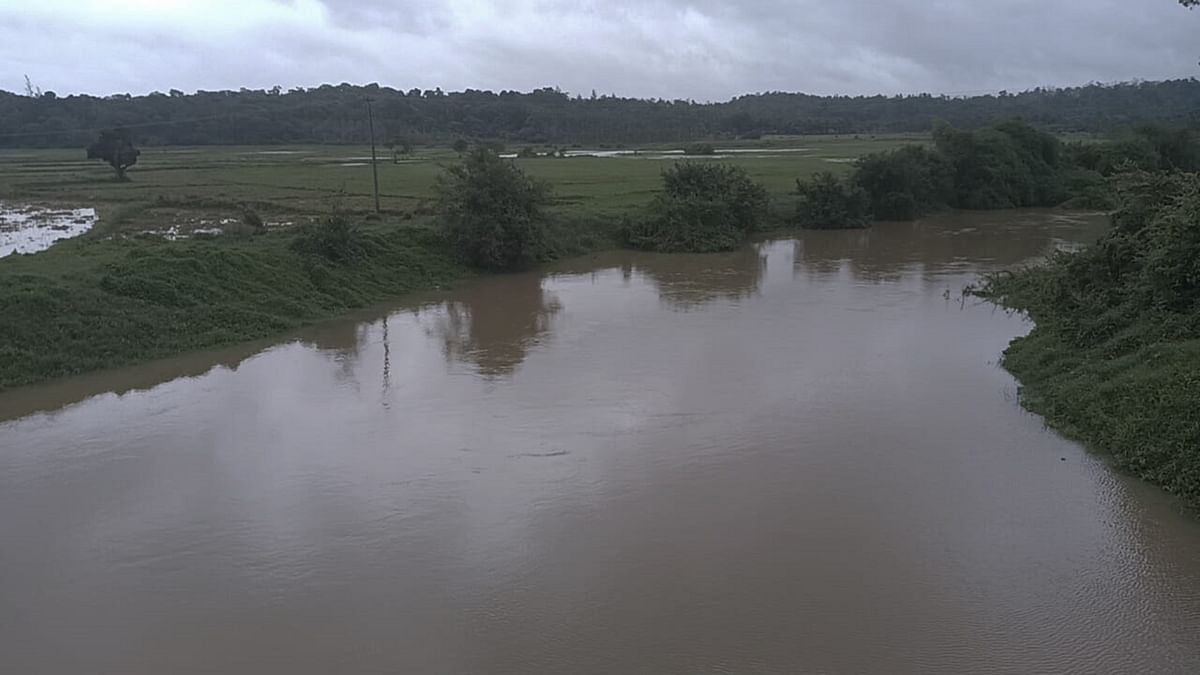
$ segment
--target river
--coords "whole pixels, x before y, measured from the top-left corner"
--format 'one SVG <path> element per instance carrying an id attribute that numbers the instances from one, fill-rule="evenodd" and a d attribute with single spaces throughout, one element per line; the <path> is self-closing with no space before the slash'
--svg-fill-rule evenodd
<path id="1" fill-rule="evenodd" d="M 1061 213 L 1023 212 L 947 216 L 850 232 L 811 232 L 712 257 L 608 252 L 529 274 L 489 277 L 282 339 L 0 393 L 0 672 L 19 674 L 638 673 L 1200 673 L 1200 523 L 1158 490 L 1122 476 L 1018 407 L 1016 382 L 996 364 L 1008 340 L 1029 329 L 1024 320 L 961 293 L 982 272 L 1020 264 L 1097 236 L 1099 219 Z"/>

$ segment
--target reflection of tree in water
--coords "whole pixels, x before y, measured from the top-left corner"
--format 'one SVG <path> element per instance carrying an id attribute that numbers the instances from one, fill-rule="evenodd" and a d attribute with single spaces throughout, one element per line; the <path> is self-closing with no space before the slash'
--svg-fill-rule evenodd
<path id="1" fill-rule="evenodd" d="M 130 392 L 146 391 L 164 383 L 181 378 L 201 377 L 220 367 L 236 372 L 244 362 L 271 345 L 271 341 L 256 341 L 221 350 L 195 352 L 120 369 L 101 371 L 0 392 L 0 422 L 16 419 L 38 412 L 56 412 L 67 406 L 100 394 L 109 392 L 122 396 Z"/>
<path id="2" fill-rule="evenodd" d="M 369 325 L 358 321 L 341 320 L 315 326 L 304 331 L 300 339 L 301 344 L 311 347 L 331 356 L 334 362 L 339 365 L 342 376 L 351 376 L 358 361 L 363 340 L 363 334 Z"/>
<path id="3" fill-rule="evenodd" d="M 757 293 L 766 271 L 766 255 L 757 247 L 745 247 L 730 253 L 698 255 L 657 255 L 636 258 L 631 264 L 632 270 L 640 273 L 656 285 L 661 299 L 676 309 L 685 309 L 720 300 L 738 300 Z M 628 279 L 629 270 L 623 267 L 623 272 Z"/>
<path id="4" fill-rule="evenodd" d="M 557 299 L 543 290 L 540 276 L 535 274 L 497 275 L 456 293 L 446 303 L 438 328 L 444 341 L 445 352 L 448 359 L 473 363 L 481 374 L 487 377 L 498 377 L 511 374 L 524 360 L 529 349 L 548 334 L 553 316 L 562 308 Z"/>
<path id="5" fill-rule="evenodd" d="M 838 273 L 844 265 L 854 278 L 872 281 L 894 279 L 914 269 L 930 272 L 981 272 L 1014 266 L 1049 253 L 1059 242 L 1086 239 L 1097 229 L 1095 219 L 1070 214 L 1034 211 L 1008 212 L 958 212 L 936 216 L 914 223 L 880 223 L 863 230 L 806 232 L 796 245 L 795 266 L 816 274 Z"/>

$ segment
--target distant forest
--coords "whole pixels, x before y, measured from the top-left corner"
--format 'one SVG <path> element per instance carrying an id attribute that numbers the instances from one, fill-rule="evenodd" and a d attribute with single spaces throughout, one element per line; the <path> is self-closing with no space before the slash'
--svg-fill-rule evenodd
<path id="1" fill-rule="evenodd" d="M 26 96 L 0 91 L 0 147 L 85 147 L 104 129 L 127 128 L 138 145 L 362 143 L 369 138 L 365 99 L 371 98 L 379 142 L 440 143 L 460 138 L 492 139 L 523 143 L 611 144 L 685 141 L 706 138 L 755 138 L 765 134 L 866 134 L 929 131 L 936 119 L 971 130 L 1017 116 L 1045 130 L 1061 132 L 1108 132 L 1139 121 L 1154 120 L 1193 126 L 1200 124 L 1200 82 L 1193 78 L 1172 81 L 1124 83 L 968 97 L 923 95 L 846 97 L 774 92 L 748 95 L 719 103 L 569 95 L 548 87 L 529 92 L 399 90 L 380 86 L 326 85 L 312 89 L 216 91 L 153 93 L 143 96 L 61 96 L 31 88 Z"/>

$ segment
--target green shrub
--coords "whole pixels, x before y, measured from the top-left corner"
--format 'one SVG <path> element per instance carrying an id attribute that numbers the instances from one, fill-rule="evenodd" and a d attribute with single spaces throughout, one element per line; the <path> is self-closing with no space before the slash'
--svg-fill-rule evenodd
<path id="1" fill-rule="evenodd" d="M 446 169 L 435 184 L 436 200 L 435 210 L 445 233 L 459 255 L 470 265 L 491 270 L 513 270 L 529 265 L 540 258 L 546 247 L 546 220 L 544 211 L 550 200 L 548 185 L 531 178 L 513 163 L 482 147 L 476 147 L 461 162 Z"/>
<path id="2" fill-rule="evenodd" d="M 363 255 L 366 249 L 365 242 L 357 225 L 353 223 L 347 215 L 339 210 L 335 210 L 332 214 L 318 222 L 302 228 L 293 243 L 294 250 L 318 256 L 330 262 L 341 264 L 346 264 Z"/>
<path id="3" fill-rule="evenodd" d="M 796 222 L 800 227 L 820 229 L 859 228 L 869 225 L 871 204 L 869 196 L 861 186 L 827 172 L 821 172 L 807 180 L 797 180 Z"/>
<path id="4" fill-rule="evenodd" d="M 935 148 L 950 168 L 953 179 L 953 189 L 948 204 L 956 208 L 979 210 L 1058 205 L 1068 197 L 1063 187 L 1060 143 L 1057 139 L 1018 120 L 1011 120 L 992 127 L 974 131 L 957 130 L 945 124 L 939 124 L 934 131 Z"/>
<path id="5" fill-rule="evenodd" d="M 668 252 L 709 252 L 730 250 L 742 244 L 752 232 L 759 228 L 768 211 L 768 198 L 765 188 L 751 179 L 742 168 L 719 164 L 683 162 L 663 172 L 664 191 L 652 200 L 644 217 L 626 223 L 623 228 L 623 239 L 627 245 L 635 248 Z"/>
<path id="6" fill-rule="evenodd" d="M 901 221 L 913 219 L 945 207 L 951 200 L 954 187 L 954 179 L 951 168 L 942 156 L 924 146 L 913 145 L 886 152 L 867 155 L 858 160 L 851 180 L 868 194 L 873 218 L 877 220 Z"/>

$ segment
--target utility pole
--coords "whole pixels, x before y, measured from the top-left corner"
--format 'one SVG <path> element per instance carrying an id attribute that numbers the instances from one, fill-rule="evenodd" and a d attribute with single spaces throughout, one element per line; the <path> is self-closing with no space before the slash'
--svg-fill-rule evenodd
<path id="1" fill-rule="evenodd" d="M 374 184 L 374 192 L 375 212 L 380 214 L 380 202 L 376 150 L 373 122 L 373 115 L 370 98 L 365 98 L 368 112 L 368 116 L 371 146 L 371 160 Z"/>

